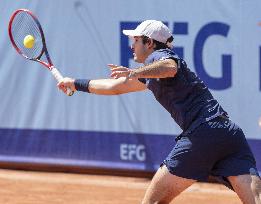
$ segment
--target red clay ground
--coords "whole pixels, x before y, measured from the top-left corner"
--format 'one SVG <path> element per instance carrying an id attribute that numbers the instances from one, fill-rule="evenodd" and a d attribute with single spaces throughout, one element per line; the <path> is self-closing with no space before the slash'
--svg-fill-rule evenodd
<path id="1" fill-rule="evenodd" d="M 150 179 L 110 176 L 101 176 L 82 174 L 56 173 L 34 172 L 28 171 L 0 170 L 0 203 L 3 204 L 139 204 L 150 181 Z M 184 192 L 177 198 L 171 204 L 239 204 L 241 203 L 236 194 L 225 187 L 217 184 L 196 183 Z"/>

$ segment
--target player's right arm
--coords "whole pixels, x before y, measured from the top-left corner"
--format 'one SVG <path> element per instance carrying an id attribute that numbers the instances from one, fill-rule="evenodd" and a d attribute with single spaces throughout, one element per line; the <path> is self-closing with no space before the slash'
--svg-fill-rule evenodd
<path id="1" fill-rule="evenodd" d="M 95 94 L 102 95 L 117 95 L 131 92 L 142 91 L 146 89 L 146 85 L 141 82 L 137 79 L 126 80 L 126 77 L 120 77 L 122 78 L 114 79 L 113 78 L 107 79 L 96 79 L 88 81 L 88 88 L 85 88 L 87 89 L 82 91 L 84 91 Z M 65 93 L 66 93 L 66 89 L 69 88 L 73 91 L 76 91 L 75 83 L 75 79 L 71 78 L 64 78 L 57 85 L 59 89 L 60 89 Z"/>

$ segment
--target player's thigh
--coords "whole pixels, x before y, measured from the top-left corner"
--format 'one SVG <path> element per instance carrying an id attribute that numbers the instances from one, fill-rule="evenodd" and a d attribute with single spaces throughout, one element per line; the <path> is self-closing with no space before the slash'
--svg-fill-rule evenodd
<path id="1" fill-rule="evenodd" d="M 255 175 L 247 174 L 249 175 L 230 176 L 228 178 L 229 181 L 233 187 L 233 188 L 238 195 L 242 202 L 246 204 L 261 204 L 261 181 L 259 176 Z"/>
<path id="2" fill-rule="evenodd" d="M 197 180 L 188 179 L 176 176 L 170 173 L 165 165 L 161 166 L 163 167 L 160 167 L 154 176 L 147 190 L 142 203 L 145 204 L 162 203 L 160 204 L 167 203 L 168 203 L 175 197 L 187 188 L 193 184 Z"/>

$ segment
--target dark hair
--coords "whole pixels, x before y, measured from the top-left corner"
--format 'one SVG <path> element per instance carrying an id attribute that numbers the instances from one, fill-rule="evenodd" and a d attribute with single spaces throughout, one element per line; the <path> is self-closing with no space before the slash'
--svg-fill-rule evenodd
<path id="1" fill-rule="evenodd" d="M 166 43 L 164 43 L 160 42 L 153 39 L 152 39 L 154 44 L 155 44 L 154 50 L 164 49 L 169 48 L 167 44 L 168 42 L 172 42 L 174 38 L 173 37 L 172 35 L 170 38 L 169 37 Z M 143 44 L 148 43 L 150 38 L 146 36 L 142 36 L 142 40 Z"/>

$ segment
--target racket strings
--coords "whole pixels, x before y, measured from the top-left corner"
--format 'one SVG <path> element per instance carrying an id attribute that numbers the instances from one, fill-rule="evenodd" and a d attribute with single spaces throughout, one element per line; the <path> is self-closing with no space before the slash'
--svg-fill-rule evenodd
<path id="1" fill-rule="evenodd" d="M 16 13 L 18 14 L 14 17 L 11 29 L 12 36 L 15 43 L 18 48 L 22 53 L 24 55 L 30 59 L 39 59 L 41 56 L 43 52 L 43 45 L 41 32 L 39 26 L 35 20 L 31 15 L 26 12 L 22 11 L 23 12 Z M 34 44 L 32 48 L 26 48 L 24 44 L 24 38 L 29 35 L 30 35 L 34 37 Z"/>

